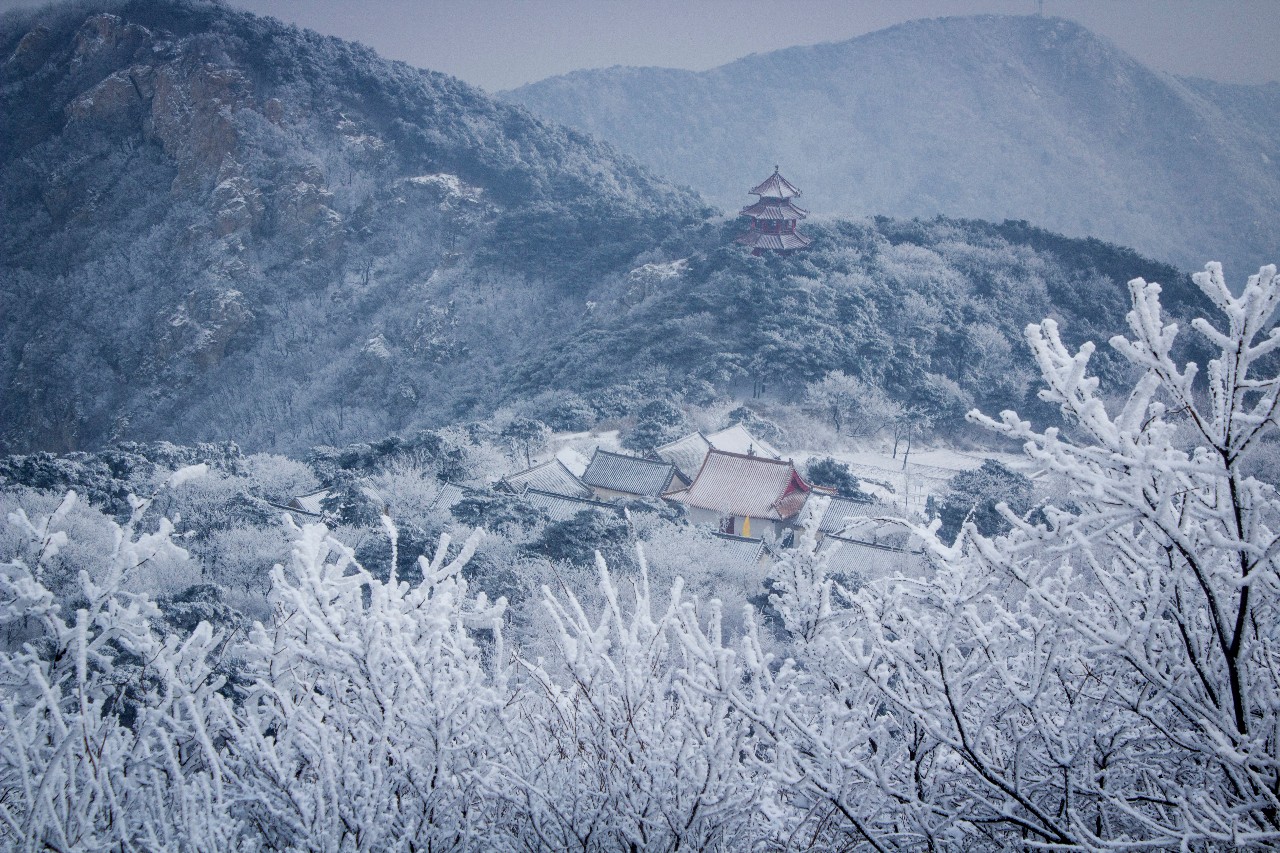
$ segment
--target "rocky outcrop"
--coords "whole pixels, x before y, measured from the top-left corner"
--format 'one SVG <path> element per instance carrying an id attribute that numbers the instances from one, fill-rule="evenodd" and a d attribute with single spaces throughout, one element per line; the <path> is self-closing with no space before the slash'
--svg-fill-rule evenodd
<path id="1" fill-rule="evenodd" d="M 103 13 L 89 17 L 75 35 L 74 43 L 73 64 L 101 60 L 112 61 L 135 54 L 141 48 L 150 44 L 152 35 L 147 28 L 131 23 L 127 23 L 116 14 Z"/>
<path id="2" fill-rule="evenodd" d="M 79 124 L 84 131 L 100 132 L 104 129 L 120 132 L 141 131 L 144 121 L 149 115 L 154 86 L 154 71 L 150 66 L 138 65 L 125 70 L 114 72 L 91 89 L 72 101 L 65 109 L 69 125 Z"/>
<path id="3" fill-rule="evenodd" d="M 25 34 L 5 64 L 6 76 L 28 75 L 39 69 L 44 63 L 53 45 L 52 33 L 47 27 L 39 26 Z"/>
<path id="4" fill-rule="evenodd" d="M 158 69 L 147 132 L 162 144 L 166 153 L 179 165 L 177 183 L 180 188 L 197 188 L 218 172 L 226 157 L 236 152 L 239 135 L 235 113 L 252 105 L 251 86 L 243 73 L 233 68 L 223 68 L 192 60 L 172 62 Z"/>
<path id="5" fill-rule="evenodd" d="M 343 216 L 331 206 L 334 196 L 326 187 L 323 174 L 317 166 L 305 167 L 293 180 L 286 181 L 274 197 L 276 227 L 279 233 L 299 242 L 303 246 L 308 257 L 316 257 L 334 252 L 341 246 L 343 238 Z"/>
<path id="6" fill-rule="evenodd" d="M 265 202 L 262 191 L 245 175 L 237 162 L 226 159 L 218 176 L 219 180 L 212 193 L 212 205 L 215 211 L 214 234 L 220 238 L 238 232 L 254 232 L 260 227 L 265 211 Z"/>
<path id="7" fill-rule="evenodd" d="M 224 356 L 228 346 L 239 331 L 249 323 L 253 315 L 245 304 L 244 294 L 235 289 L 210 287 L 191 291 L 176 310 L 160 318 L 159 344 L 156 354 L 161 365 L 178 365 L 189 359 L 202 368 L 214 367 Z"/>

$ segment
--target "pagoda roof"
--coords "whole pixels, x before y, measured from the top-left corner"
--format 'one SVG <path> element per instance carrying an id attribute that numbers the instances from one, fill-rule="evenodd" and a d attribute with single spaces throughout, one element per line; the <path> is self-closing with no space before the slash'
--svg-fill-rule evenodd
<path id="1" fill-rule="evenodd" d="M 753 229 L 745 234 L 737 238 L 736 242 L 757 249 L 788 250 L 805 248 L 811 243 L 811 239 L 795 232 L 776 234 L 761 233 Z"/>
<path id="2" fill-rule="evenodd" d="M 800 196 L 801 191 L 779 174 L 777 165 L 775 171 L 769 178 L 749 191 L 752 194 L 768 198 L 774 198 L 785 199 Z"/>
<path id="3" fill-rule="evenodd" d="M 749 216 L 756 219 L 771 220 L 798 220 L 808 217 L 808 211 L 797 206 L 788 199 L 763 198 L 757 202 L 741 210 L 740 215 Z"/>

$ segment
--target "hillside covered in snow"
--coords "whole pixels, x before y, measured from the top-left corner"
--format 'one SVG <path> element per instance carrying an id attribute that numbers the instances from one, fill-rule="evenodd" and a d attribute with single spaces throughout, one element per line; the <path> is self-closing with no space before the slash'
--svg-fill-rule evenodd
<path id="1" fill-rule="evenodd" d="M 132 437 L 189 439 L 233 435 L 253 445 L 296 448 L 396 430 L 490 400 L 510 363 L 543 341 L 524 330 L 552 332 L 578 318 L 592 280 L 706 216 L 704 204 L 600 143 L 494 100 L 454 78 L 385 60 L 360 45 L 317 35 L 212 3 L 108 0 L 8 13 L 0 22 L 3 99 L 0 134 L 0 447 L 69 450 Z"/>
<path id="2" fill-rule="evenodd" d="M 697 194 L 674 187 L 607 145 L 492 99 L 454 79 L 381 59 L 365 48 L 210 4 L 149 1 L 67 5 L 7 15 L 0 26 L 6 108 L 0 149 L 0 451 L 87 450 L 120 441 L 236 441 L 247 449 L 294 453 L 516 412 L 564 429 L 632 415 L 651 403 L 705 405 L 738 397 L 797 403 L 830 372 L 852 375 L 950 431 L 973 403 L 996 410 L 1029 402 L 1022 328 L 1046 315 L 1071 320 L 1072 333 L 1104 340 L 1122 328 L 1128 278 L 1161 280 L 1176 313 L 1198 298 L 1183 274 L 1114 245 L 1062 237 L 1027 224 L 946 219 L 912 222 L 882 217 L 808 221 L 813 247 L 791 257 L 753 258 L 733 242 L 744 226 L 715 218 Z M 819 197 L 830 188 L 812 180 L 801 186 Z"/>

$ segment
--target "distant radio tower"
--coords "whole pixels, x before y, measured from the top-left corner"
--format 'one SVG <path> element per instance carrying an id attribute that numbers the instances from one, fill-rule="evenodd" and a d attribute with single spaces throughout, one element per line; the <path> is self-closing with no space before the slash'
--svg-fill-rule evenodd
<path id="1" fill-rule="evenodd" d="M 1037 0 L 1037 16 L 1043 17 L 1044 7 L 1044 0 Z"/>

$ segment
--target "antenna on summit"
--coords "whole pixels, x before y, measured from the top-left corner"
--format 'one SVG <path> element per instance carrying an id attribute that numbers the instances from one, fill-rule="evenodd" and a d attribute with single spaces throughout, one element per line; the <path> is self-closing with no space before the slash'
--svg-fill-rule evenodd
<path id="1" fill-rule="evenodd" d="M 1037 10 L 1036 15 L 1043 18 L 1044 10 L 1044 0 L 1037 0 Z"/>

